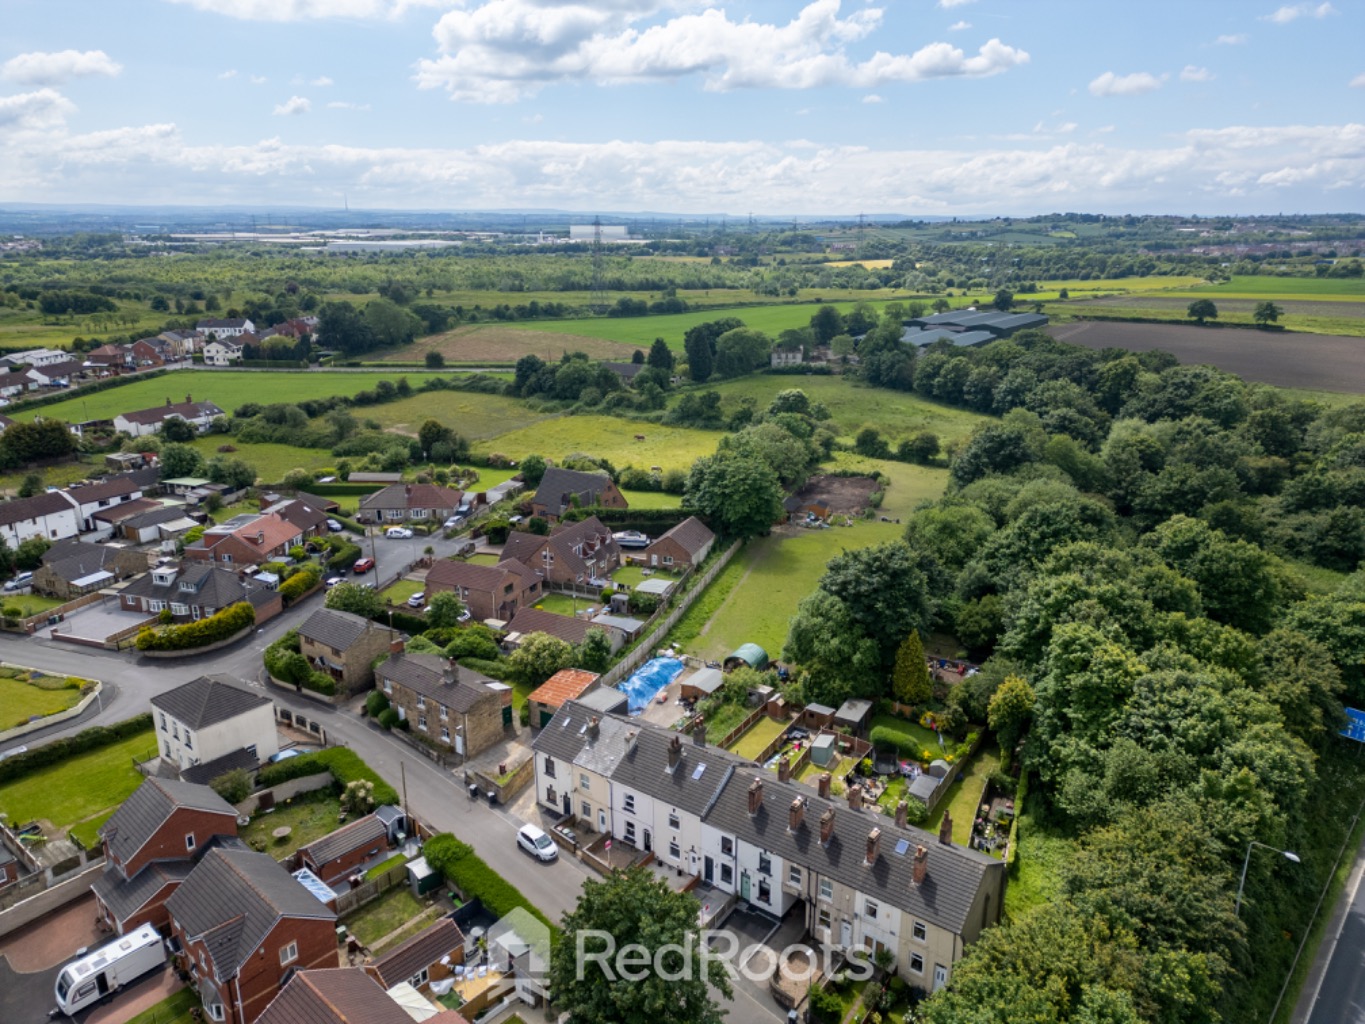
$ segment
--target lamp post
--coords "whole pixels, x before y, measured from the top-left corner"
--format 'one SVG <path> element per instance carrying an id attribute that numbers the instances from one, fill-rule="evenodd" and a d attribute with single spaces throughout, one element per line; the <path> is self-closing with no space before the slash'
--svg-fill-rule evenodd
<path id="1" fill-rule="evenodd" d="M 1235 905 L 1235 916 L 1239 916 L 1245 882 L 1251 854 L 1254 847 L 1262 847 L 1281 854 L 1284 858 L 1296 864 L 1301 862 L 1299 857 L 1296 853 L 1285 850 L 1281 850 L 1253 840 L 1249 843 L 1242 870 Z"/>

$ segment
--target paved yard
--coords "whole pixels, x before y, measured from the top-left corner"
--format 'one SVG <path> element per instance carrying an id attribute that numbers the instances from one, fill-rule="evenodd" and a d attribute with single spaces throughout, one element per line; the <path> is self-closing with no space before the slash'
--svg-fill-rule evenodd
<path id="1" fill-rule="evenodd" d="M 157 617 L 121 610 L 116 600 L 109 600 L 85 607 L 69 615 L 56 627 L 60 634 L 98 643 L 103 643 L 106 637 L 145 622 L 155 622 Z M 42 626 L 38 632 L 44 639 L 51 635 L 50 627 Z"/>

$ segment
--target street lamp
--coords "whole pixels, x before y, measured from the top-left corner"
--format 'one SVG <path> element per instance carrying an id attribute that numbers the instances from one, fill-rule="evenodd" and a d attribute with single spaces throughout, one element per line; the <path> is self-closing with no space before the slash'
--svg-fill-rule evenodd
<path id="1" fill-rule="evenodd" d="M 1240 907 L 1251 854 L 1254 847 L 1262 847 L 1281 854 L 1285 859 L 1297 864 L 1301 862 L 1299 857 L 1296 853 L 1285 850 L 1281 850 L 1253 840 L 1249 843 L 1242 871 L 1235 903 L 1235 916 L 1240 916 Z"/>

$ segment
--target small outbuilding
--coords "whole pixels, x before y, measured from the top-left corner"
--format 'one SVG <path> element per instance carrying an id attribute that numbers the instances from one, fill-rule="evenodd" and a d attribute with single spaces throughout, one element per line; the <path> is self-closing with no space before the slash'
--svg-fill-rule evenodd
<path id="1" fill-rule="evenodd" d="M 724 682 L 723 673 L 719 670 L 711 668 L 704 668 L 695 672 L 681 682 L 680 694 L 683 698 L 696 700 L 711 696 L 719 690 Z"/>
<path id="2" fill-rule="evenodd" d="M 850 698 L 842 704 L 834 716 L 834 724 L 836 728 L 844 730 L 853 735 L 860 735 L 864 732 L 874 706 L 870 700 L 855 698 Z"/>
<path id="3" fill-rule="evenodd" d="M 579 669 L 565 668 L 551 676 L 527 698 L 530 714 L 529 720 L 534 728 L 544 728 L 566 701 L 578 699 L 595 687 L 599 678 L 599 674 Z"/>
<path id="4" fill-rule="evenodd" d="M 725 658 L 723 665 L 725 671 L 730 671 L 743 665 L 760 671 L 767 667 L 769 660 L 768 655 L 764 649 L 755 643 L 745 643 Z"/>
<path id="5" fill-rule="evenodd" d="M 834 758 L 836 751 L 836 741 L 834 735 L 826 733 L 815 738 L 810 747 L 810 756 L 812 763 L 820 767 L 828 767 Z"/>

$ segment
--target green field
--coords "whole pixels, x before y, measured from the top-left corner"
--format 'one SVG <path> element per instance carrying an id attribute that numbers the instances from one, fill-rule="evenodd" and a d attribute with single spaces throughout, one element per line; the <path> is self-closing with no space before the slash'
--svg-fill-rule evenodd
<path id="1" fill-rule="evenodd" d="M 305 448 L 273 443 L 242 443 L 227 435 L 211 434 L 197 438 L 190 443 L 207 460 L 219 455 L 218 448 L 224 445 L 231 445 L 236 451 L 222 454 L 227 458 L 238 459 L 254 467 L 261 483 L 279 483 L 293 469 L 300 468 L 314 472 L 325 467 L 335 467 L 337 460 L 328 449 Z M 341 502 L 345 505 L 346 499 L 342 497 Z"/>
<path id="2" fill-rule="evenodd" d="M 359 418 L 375 420 L 387 428 L 414 435 L 425 420 L 434 418 L 470 440 L 484 440 L 552 418 L 554 414 L 536 413 L 519 399 L 471 392 L 451 391 L 438 391 L 414 395 L 408 398 L 355 411 Z"/>
<path id="3" fill-rule="evenodd" d="M 680 508 L 683 496 L 657 491 L 639 491 L 623 489 L 622 494 L 627 500 L 630 508 L 642 509 Z"/>
<path id="4" fill-rule="evenodd" d="M 35 685 L 26 681 L 29 672 L 6 667 L 0 670 L 0 729 L 7 729 L 26 724 L 30 719 L 45 717 L 71 708 L 81 700 L 81 686 L 67 687 L 62 677 L 48 677 L 52 687 Z"/>
<path id="5" fill-rule="evenodd" d="M 829 410 L 832 423 L 840 435 L 850 439 L 865 426 L 873 426 L 886 438 L 894 442 L 923 431 L 935 432 L 943 442 L 966 437 L 977 425 L 988 422 L 990 418 L 965 410 L 933 402 L 912 394 L 861 386 L 839 376 L 795 376 L 762 374 L 706 386 L 721 393 L 723 409 L 728 413 L 747 397 L 753 398 L 760 408 L 765 408 L 780 391 L 793 388 L 803 390 L 813 403 L 820 402 Z"/>
<path id="6" fill-rule="evenodd" d="M 112 745 L 72 757 L 0 786 L 0 812 L 4 812 L 11 823 L 22 824 L 32 820 L 47 820 L 58 830 L 102 815 L 108 816 L 141 784 L 142 777 L 135 767 L 135 760 L 146 760 L 156 754 L 155 732 L 149 728 Z"/>
<path id="7" fill-rule="evenodd" d="M 606 416 L 586 415 L 561 417 L 504 433 L 492 440 L 477 442 L 475 450 L 484 454 L 496 452 L 517 461 L 534 452 L 559 461 L 577 452 L 608 459 L 619 469 L 630 465 L 646 468 L 657 465 L 665 469 L 687 470 L 700 457 L 714 452 L 721 435 L 717 432 L 633 422 Z M 634 440 L 637 434 L 644 435 L 645 441 Z"/>
<path id="8" fill-rule="evenodd" d="M 514 467 L 475 467 L 479 477 L 477 483 L 470 485 L 470 490 L 485 490 L 507 481 L 518 474 L 519 470 Z"/>
<path id="9" fill-rule="evenodd" d="M 1257 299 L 1310 299 L 1324 301 L 1365 302 L 1365 278 L 1315 278 L 1260 276 L 1233 276 L 1225 283 L 1215 284 L 1189 285 L 1187 292 L 1179 285 L 1172 285 L 1166 293 L 1176 297 L 1207 297 L 1215 300 L 1219 297 Z M 1163 280 L 1176 281 L 1180 279 L 1169 278 Z"/>
<path id="10" fill-rule="evenodd" d="M 365 372 L 299 372 L 184 370 L 112 388 L 15 414 L 14 419 L 31 420 L 35 415 L 75 422 L 97 419 L 110 419 L 120 413 L 163 405 L 168 400 L 179 402 L 190 394 L 195 400 L 212 400 L 229 415 L 238 407 L 249 402 L 266 404 L 353 394 L 373 387 L 381 380 L 395 381 L 404 375 L 415 388 L 427 374 L 417 371 Z M 366 415 L 385 406 L 378 406 L 364 411 Z"/>

